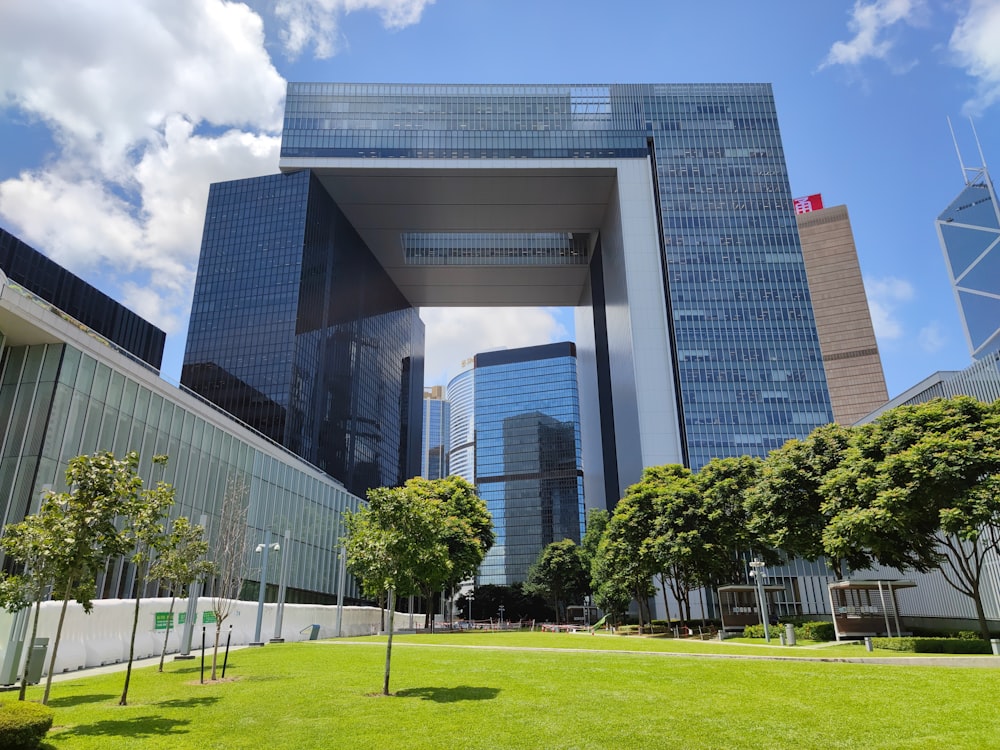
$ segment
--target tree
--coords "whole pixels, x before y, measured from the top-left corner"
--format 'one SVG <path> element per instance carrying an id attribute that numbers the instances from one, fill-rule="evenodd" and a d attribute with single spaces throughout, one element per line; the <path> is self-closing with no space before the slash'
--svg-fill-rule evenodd
<path id="1" fill-rule="evenodd" d="M 223 499 L 214 552 L 216 572 L 212 604 L 216 627 L 210 680 L 217 678 L 217 663 L 223 622 L 231 613 L 242 586 L 244 565 L 247 547 L 247 522 L 249 486 L 244 477 L 234 474 L 228 477 Z"/>
<path id="2" fill-rule="evenodd" d="M 215 564 L 205 558 L 210 544 L 204 539 L 204 527 L 192 524 L 187 517 L 181 516 L 174 520 L 171 530 L 157 557 L 150 567 L 148 575 L 150 579 L 156 580 L 170 592 L 171 598 L 168 622 L 172 624 L 175 600 L 178 595 L 183 595 L 190 585 L 196 581 L 203 580 L 215 572 Z M 164 639 L 158 670 L 162 672 L 167 647 L 170 629 L 168 624 Z"/>
<path id="3" fill-rule="evenodd" d="M 440 503 L 405 488 L 374 488 L 367 492 L 368 505 L 357 512 L 345 514 L 347 565 L 352 573 L 361 578 L 368 593 L 383 591 L 388 593 L 388 636 L 383 687 L 383 695 L 389 695 L 389 685 L 395 601 L 395 595 L 406 596 L 417 593 L 430 581 L 446 581 L 451 573 L 451 564 L 443 534 L 444 524 Z"/>
<path id="4" fill-rule="evenodd" d="M 41 513 L 51 521 L 50 531 L 53 535 L 49 549 L 48 562 L 55 588 L 63 600 L 52 650 L 42 703 L 47 705 L 68 602 L 74 597 L 88 614 L 92 609 L 92 600 L 95 595 L 96 576 L 103 567 L 107 558 L 121 556 L 128 551 L 128 540 L 116 525 L 116 519 L 127 514 L 134 505 L 143 484 L 136 473 L 139 457 L 134 450 L 121 459 L 108 452 L 76 457 L 69 462 L 65 476 L 70 492 L 46 494 Z"/>
<path id="5" fill-rule="evenodd" d="M 757 551 L 772 562 L 778 562 L 773 550 L 780 550 L 813 562 L 824 555 L 823 533 L 833 512 L 819 491 L 828 474 L 839 466 L 847 448 L 852 429 L 830 424 L 815 429 L 804 440 L 791 440 L 769 454 L 761 468 L 759 479 L 746 493 L 749 532 L 764 545 Z M 845 574 L 839 559 L 833 559 L 833 567 L 839 577 Z"/>
<path id="6" fill-rule="evenodd" d="M 428 602 L 428 615 L 433 633 L 433 592 L 439 590 L 442 585 L 452 589 L 462 581 L 474 576 L 494 541 L 492 518 L 484 501 L 478 497 L 474 486 L 462 478 L 454 475 L 442 479 L 430 480 L 423 478 L 410 479 L 404 486 L 406 490 L 425 501 L 437 504 L 442 517 L 442 539 L 448 550 L 450 565 L 440 578 L 436 577 L 424 583 L 423 589 Z"/>
<path id="7" fill-rule="evenodd" d="M 829 554 L 850 559 L 854 567 L 863 568 L 874 562 L 901 569 L 910 568 L 924 572 L 939 566 L 948 584 L 973 600 L 982 637 L 990 637 L 980 590 L 985 561 L 997 549 L 1000 514 L 1000 403 L 986 404 L 965 396 L 894 408 L 857 432 L 839 468 L 831 474 L 821 489 L 834 513 L 822 539 Z"/>
<path id="8" fill-rule="evenodd" d="M 655 564 L 655 573 L 660 578 L 665 604 L 668 600 L 666 593 L 667 582 L 681 610 L 681 620 L 691 620 L 690 593 L 708 578 L 708 574 L 701 576 L 700 571 L 713 564 L 712 556 L 715 552 L 707 528 L 707 514 L 702 497 L 688 469 L 678 464 L 646 468 L 640 483 L 635 488 L 635 494 L 641 492 L 652 506 L 652 527 L 648 544 Z"/>
<path id="9" fill-rule="evenodd" d="M 568 538 L 560 541 L 551 543 L 545 547 L 529 570 L 525 589 L 526 593 L 536 593 L 550 598 L 556 613 L 556 624 L 559 624 L 560 603 L 566 604 L 570 599 L 586 594 L 589 579 L 580 550 L 573 540 Z"/>
<path id="10" fill-rule="evenodd" d="M 160 480 L 154 488 L 139 490 L 125 510 L 127 521 L 124 538 L 135 545 L 130 559 L 135 569 L 135 600 L 127 666 L 123 689 L 119 705 L 126 706 L 134 655 L 135 640 L 138 624 L 141 598 L 145 587 L 147 573 L 153 556 L 164 549 L 167 539 L 165 521 L 168 511 L 173 504 L 175 491 L 171 485 Z M 164 467 L 168 457 L 159 455 L 153 457 L 153 465 Z M 136 472 L 138 467 L 132 466 L 129 470 Z"/>
<path id="11" fill-rule="evenodd" d="M 653 495 L 649 490 L 649 486 L 640 482 L 627 488 L 625 496 L 615 507 L 602 540 L 598 547 L 595 570 L 597 574 L 595 594 L 600 594 L 602 601 L 619 603 L 625 590 L 638 601 L 640 632 L 643 626 L 644 610 L 648 610 L 648 598 L 653 594 L 652 579 L 656 571 L 656 563 L 651 544 L 654 528 L 655 511 L 653 505 Z M 645 469 L 644 478 L 649 470 Z"/>
<path id="12" fill-rule="evenodd" d="M 62 543 L 57 531 L 62 512 L 52 503 L 43 503 L 41 512 L 27 516 L 22 522 L 8 525 L 0 542 L 0 546 L 7 555 L 22 564 L 22 570 L 18 575 L 0 575 L 0 605 L 13 613 L 34 604 L 35 608 L 29 642 L 29 650 L 19 691 L 19 700 L 25 701 L 28 674 L 33 653 L 30 647 L 36 638 L 41 605 L 53 583 L 55 574 L 52 563 L 55 557 L 54 547 Z"/>

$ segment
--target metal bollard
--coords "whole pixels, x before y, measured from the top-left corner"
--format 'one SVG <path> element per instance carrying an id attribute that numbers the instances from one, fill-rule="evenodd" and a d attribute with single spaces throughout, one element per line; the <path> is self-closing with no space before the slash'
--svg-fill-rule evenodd
<path id="1" fill-rule="evenodd" d="M 1000 638 L 994 638 L 990 640 L 993 655 L 1000 656 Z"/>
<path id="2" fill-rule="evenodd" d="M 872 637 L 868 636 L 864 636 L 864 643 L 865 647 L 868 652 L 873 652 L 873 646 Z"/>
<path id="3" fill-rule="evenodd" d="M 786 637 L 786 641 L 787 645 L 792 646 L 796 646 L 796 637 L 794 629 L 794 624 L 790 623 L 785 624 Z"/>

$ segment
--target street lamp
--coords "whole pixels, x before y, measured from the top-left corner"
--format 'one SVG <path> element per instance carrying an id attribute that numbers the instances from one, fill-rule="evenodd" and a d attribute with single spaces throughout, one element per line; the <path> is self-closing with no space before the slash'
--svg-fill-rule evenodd
<path id="1" fill-rule="evenodd" d="M 268 554 L 270 550 L 279 551 L 281 546 L 277 543 L 270 543 L 270 530 L 265 530 L 264 540 L 263 544 L 258 544 L 255 549 L 255 552 L 262 553 L 261 571 L 257 612 L 254 641 L 249 644 L 251 646 L 262 646 L 265 644 L 261 640 L 261 631 L 266 585 L 268 558 Z"/>
<path id="2" fill-rule="evenodd" d="M 474 588 L 466 593 L 466 597 L 468 608 L 467 618 L 469 621 L 471 626 L 473 622 L 473 617 L 472 610 L 473 602 L 475 598 L 475 593 Z"/>
<path id="3" fill-rule="evenodd" d="M 770 644 L 769 627 L 769 620 L 767 604 L 764 588 L 764 579 L 766 575 L 764 562 L 756 558 L 749 563 L 751 570 L 749 575 L 755 578 L 755 583 L 757 592 L 759 613 L 762 626 L 763 626 L 765 639 L 766 643 Z"/>

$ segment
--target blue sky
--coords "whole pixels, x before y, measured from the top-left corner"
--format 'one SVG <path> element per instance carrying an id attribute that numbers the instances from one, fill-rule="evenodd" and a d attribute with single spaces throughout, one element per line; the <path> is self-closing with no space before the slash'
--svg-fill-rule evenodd
<path id="1" fill-rule="evenodd" d="M 936 370 L 962 368 L 970 359 L 932 221 L 964 185 L 945 117 L 953 119 L 966 162 L 979 166 L 968 117 L 974 120 L 987 162 L 1000 164 L 1000 0 L 872 0 L 781 3 L 720 0 L 713 3 L 484 0 L 281 0 L 244 4 L 205 0 L 128 0 L 36 0 L 0 3 L 0 225 L 169 331 L 165 376 L 178 377 L 209 182 L 276 172 L 285 81 L 578 83 L 763 81 L 773 83 L 794 195 L 822 193 L 827 205 L 848 205 L 891 396 Z M 428 324 L 428 383 L 442 379 L 473 351 L 556 340 L 572 334 L 571 316 L 563 310 L 436 310 L 423 311 Z"/>

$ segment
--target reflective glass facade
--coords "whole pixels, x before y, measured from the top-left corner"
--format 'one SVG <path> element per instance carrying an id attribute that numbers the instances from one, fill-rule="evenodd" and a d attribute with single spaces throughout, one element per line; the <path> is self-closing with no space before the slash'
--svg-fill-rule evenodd
<path id="1" fill-rule="evenodd" d="M 1000 208 L 993 185 L 988 173 L 984 167 L 939 217 L 936 222 L 940 242 L 948 267 L 972 356 L 977 359 L 1000 349 Z"/>
<path id="2" fill-rule="evenodd" d="M 197 523 L 204 513 L 210 540 L 218 539 L 221 506 L 228 481 L 237 477 L 246 484 L 248 505 L 246 578 L 257 581 L 260 557 L 252 552 L 267 528 L 279 536 L 289 529 L 292 547 L 288 552 L 288 601 L 331 603 L 336 595 L 338 542 L 344 531 L 340 514 L 359 509 L 360 501 L 336 481 L 279 446 L 244 428 L 213 406 L 170 385 L 117 350 L 63 317 L 36 297 L 8 282 L 0 286 L 0 521 L 6 525 L 37 511 L 43 489 L 66 490 L 64 476 L 68 460 L 78 455 L 110 450 L 120 457 L 132 449 L 140 452 L 140 474 L 148 483 L 153 475 L 152 456 L 163 453 L 169 457 L 163 478 L 176 488 L 176 502 L 170 514 L 187 516 Z M 97 580 L 100 598 L 128 597 L 132 594 L 134 571 L 131 565 L 116 559 Z M 344 594 L 353 600 L 360 596 L 356 582 L 350 577 Z M 143 595 L 156 594 L 152 584 Z"/>
<path id="3" fill-rule="evenodd" d="M 0 228 L 0 269 L 9 279 L 42 298 L 60 311 L 108 339 L 129 354 L 158 369 L 161 365 L 165 340 L 165 332 L 60 266 L 13 235 Z"/>
<path id="4" fill-rule="evenodd" d="M 288 88 L 281 156 L 288 159 L 416 160 L 545 160 L 546 166 L 565 159 L 568 167 L 585 165 L 588 160 L 641 160 L 648 165 L 656 202 L 663 284 L 660 308 L 668 316 L 672 367 L 676 396 L 683 460 L 696 469 L 715 456 L 762 454 L 833 419 L 771 90 L 768 84 L 495 85 L 375 85 L 291 83 Z M 602 413 L 624 399 L 614 374 L 614 352 L 633 341 L 639 327 L 615 312 L 613 322 L 594 306 L 597 389 L 610 396 L 602 401 Z M 638 454 L 619 427 L 616 445 L 603 426 L 608 504 L 618 497 L 612 484 L 639 478 L 627 455 Z M 419 244 L 424 255 L 440 253 L 441 241 L 426 235 Z M 627 274 L 605 258 L 603 276 Z M 641 416 L 623 419 L 652 434 Z M 610 470 L 608 450 L 616 451 L 620 469 Z M 610 293 L 594 287 L 593 300 L 611 300 Z M 648 390 L 649 371 L 633 376 Z M 483 242 L 470 243 L 468 255 L 475 258 Z M 615 291 L 614 305 L 634 303 L 617 297 L 629 292 Z M 599 252 L 590 261 L 592 270 L 600 261 Z"/>
<path id="5" fill-rule="evenodd" d="M 450 381 L 447 387 L 446 396 L 450 406 L 450 417 L 448 463 L 448 474 L 460 476 L 475 485 L 475 439 L 474 404 L 475 382 L 474 371 L 471 367 L 461 372 Z"/>
<path id="6" fill-rule="evenodd" d="M 443 397 L 443 388 L 439 386 L 425 390 L 423 405 L 422 454 L 421 476 L 432 480 L 448 476 L 448 451 L 450 431 L 450 404 Z"/>
<path id="7" fill-rule="evenodd" d="M 567 538 L 580 542 L 583 522 L 583 475 L 575 347 L 571 342 L 480 354 L 476 356 L 474 409 L 475 421 L 475 480 L 480 497 L 485 500 L 493 518 L 496 541 L 480 568 L 479 583 L 505 585 L 526 580 L 528 569 L 547 544 Z"/>
<path id="8" fill-rule="evenodd" d="M 369 487 L 398 485 L 420 471 L 420 400 L 423 372 L 423 324 L 309 170 L 211 185 L 181 383 L 343 482 L 354 493 L 362 496 Z"/>

